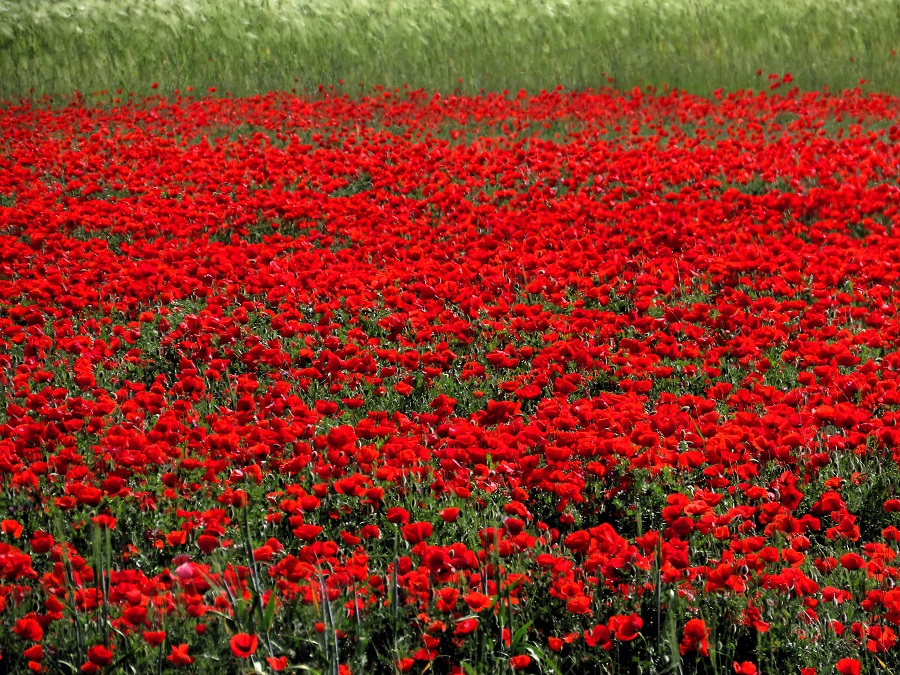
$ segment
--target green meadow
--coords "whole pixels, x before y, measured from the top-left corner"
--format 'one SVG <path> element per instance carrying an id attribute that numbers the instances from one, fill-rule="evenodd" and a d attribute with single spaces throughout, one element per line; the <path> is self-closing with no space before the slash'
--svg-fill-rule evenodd
<path id="1" fill-rule="evenodd" d="M 155 81 L 161 90 L 215 87 L 238 96 L 273 90 L 310 89 L 343 81 L 350 92 L 360 84 L 463 91 L 601 87 L 613 77 L 616 87 L 667 86 L 707 94 L 717 89 L 765 89 L 769 73 L 790 73 L 800 89 L 855 88 L 861 79 L 872 89 L 900 92 L 900 0 L 73 0 L 0 0 L 0 96 L 5 98 L 121 89 L 138 94 L 148 93 Z"/>

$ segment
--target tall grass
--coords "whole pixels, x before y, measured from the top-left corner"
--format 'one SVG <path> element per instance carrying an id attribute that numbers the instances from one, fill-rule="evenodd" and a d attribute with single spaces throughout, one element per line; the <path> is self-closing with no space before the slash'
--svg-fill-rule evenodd
<path id="1" fill-rule="evenodd" d="M 618 86 L 668 85 L 706 94 L 716 89 L 761 88 L 768 83 L 762 74 L 791 72 L 797 85 L 805 89 L 855 87 L 861 78 L 880 90 L 900 92 L 900 33 L 900 0 L 27 0 L 0 0 L 0 97 L 114 89 L 146 93 L 154 81 L 163 89 L 215 87 L 237 94 L 335 84 L 342 78 L 351 89 L 358 83 L 451 90 L 461 81 L 463 90 L 601 86 L 612 76 Z"/>

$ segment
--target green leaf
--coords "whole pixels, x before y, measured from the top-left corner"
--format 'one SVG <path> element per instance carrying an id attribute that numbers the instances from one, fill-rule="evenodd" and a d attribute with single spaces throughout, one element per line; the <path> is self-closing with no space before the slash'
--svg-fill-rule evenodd
<path id="1" fill-rule="evenodd" d="M 561 675 L 561 671 L 559 665 L 541 648 L 534 644 L 530 644 L 524 650 L 537 662 L 542 665 L 542 670 L 546 669 L 550 672 L 556 675 Z"/>
<path id="2" fill-rule="evenodd" d="M 264 632 L 268 633 L 270 630 L 273 624 L 276 606 L 276 595 L 274 591 L 271 593 L 264 612 L 262 628 Z"/>
<path id="3" fill-rule="evenodd" d="M 513 652 L 518 651 L 518 646 L 523 640 L 533 622 L 532 621 L 528 621 L 516 630 L 511 639 L 510 644 L 510 648 Z"/>
<path id="4" fill-rule="evenodd" d="M 473 666 L 467 662 L 463 662 L 462 667 L 466 674 L 467 675 L 479 675 L 478 670 Z"/>

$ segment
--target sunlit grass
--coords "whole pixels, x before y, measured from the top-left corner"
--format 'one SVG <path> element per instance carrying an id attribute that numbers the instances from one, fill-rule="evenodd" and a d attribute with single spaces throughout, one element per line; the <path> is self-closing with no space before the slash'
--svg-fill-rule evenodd
<path id="1" fill-rule="evenodd" d="M 125 3 L 108 0 L 0 0 L 0 95 L 6 97 L 33 94 L 122 89 L 145 94 L 156 81 L 162 89 L 216 87 L 235 94 L 311 88 L 344 80 L 352 91 L 359 83 L 447 90 L 573 88 L 603 86 L 611 76 L 620 87 L 666 84 L 704 94 L 716 89 L 765 88 L 768 73 L 791 73 L 797 85 L 805 89 L 856 87 L 861 78 L 878 90 L 900 91 L 900 61 L 893 50 L 900 49 L 900 0 L 543 0 L 131 0 Z"/>

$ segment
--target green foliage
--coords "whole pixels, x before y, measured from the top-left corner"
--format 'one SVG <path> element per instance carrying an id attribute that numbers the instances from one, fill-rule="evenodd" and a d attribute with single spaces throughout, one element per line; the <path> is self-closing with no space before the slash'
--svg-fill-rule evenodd
<path id="1" fill-rule="evenodd" d="M 475 0 L 132 0 L 124 3 L 107 0 L 0 0 L 0 96 L 11 97 L 101 90 L 148 93 L 154 81 L 165 91 L 191 86 L 203 91 L 210 87 L 240 95 L 273 90 L 307 89 L 344 80 L 351 91 L 360 83 L 444 90 L 548 89 L 558 85 L 573 88 L 606 86 L 610 76 L 620 88 L 662 84 L 707 94 L 716 89 L 766 88 L 768 73 L 792 73 L 795 84 L 805 89 L 856 87 L 862 78 L 879 90 L 900 91 L 900 58 L 894 55 L 900 33 L 900 0 L 795 0 L 788 2 L 741 0 Z"/>

